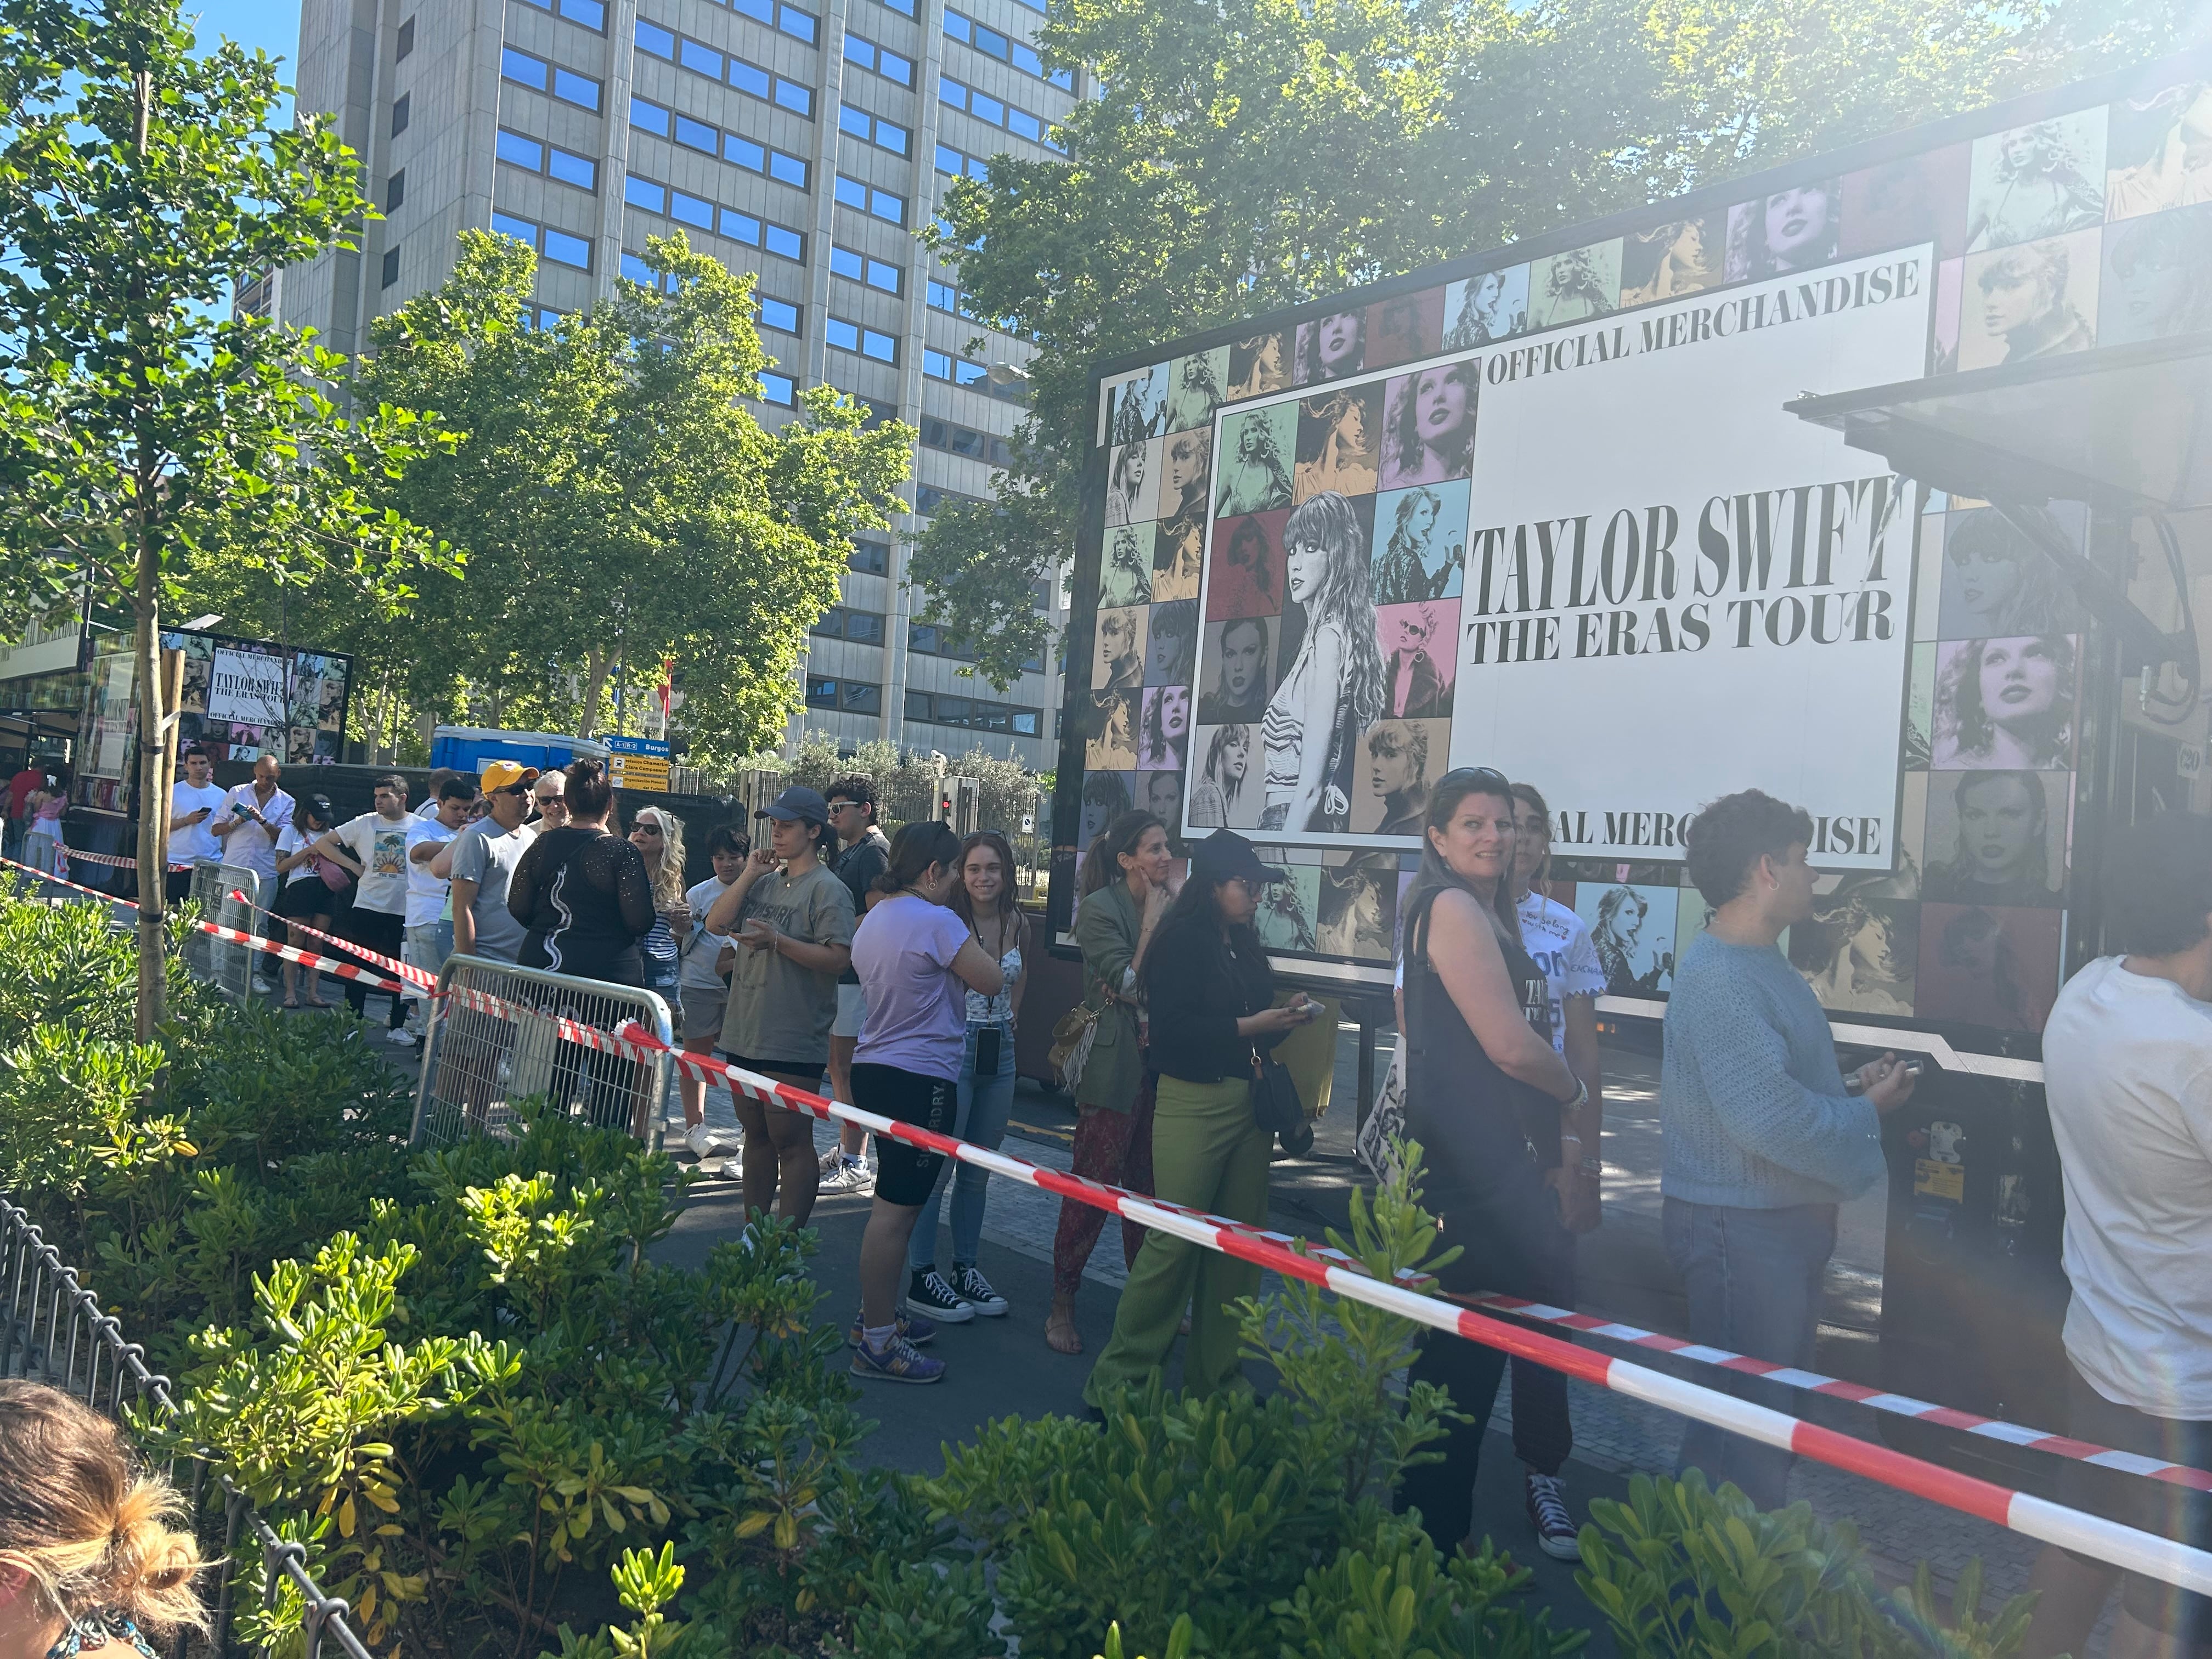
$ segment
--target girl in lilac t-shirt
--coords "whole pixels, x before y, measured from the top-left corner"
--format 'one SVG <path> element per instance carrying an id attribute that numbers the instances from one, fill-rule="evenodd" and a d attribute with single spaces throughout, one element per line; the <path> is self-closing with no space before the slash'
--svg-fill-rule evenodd
<path id="1" fill-rule="evenodd" d="M 947 902 L 958 879 L 960 839 L 943 823 L 904 825 L 892 842 L 889 870 L 876 885 L 886 896 L 868 910 L 854 937 L 851 960 L 865 992 L 867 1010 L 850 1071 L 854 1105 L 889 1119 L 950 1135 L 957 1119 L 957 1084 L 965 1042 L 965 990 L 995 994 L 1004 975 Z M 854 1375 L 883 1381 L 924 1384 L 942 1380 L 944 1363 L 921 1356 L 913 1344 L 934 1334 L 924 1320 L 899 1317 L 898 1286 L 912 1231 L 934 1187 L 943 1158 L 889 1136 L 878 1136 L 878 1176 L 861 1256 L 863 1307 L 853 1366 Z"/>

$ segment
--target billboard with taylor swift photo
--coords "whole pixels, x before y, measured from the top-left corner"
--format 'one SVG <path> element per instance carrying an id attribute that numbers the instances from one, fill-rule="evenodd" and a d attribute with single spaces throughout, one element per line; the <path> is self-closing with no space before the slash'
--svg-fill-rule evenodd
<path id="1" fill-rule="evenodd" d="M 1704 801 L 1755 783 L 1814 812 L 1823 908 L 1790 954 L 1830 1009 L 2033 1031 L 2054 978 L 2069 884 L 2085 618 L 2027 538 L 1980 501 L 1946 499 L 1784 410 L 1797 398 L 2212 329 L 2212 52 L 1984 110 L 1212 332 L 1101 374 L 1078 608 L 1060 776 L 1085 841 L 1121 802 L 1175 806 L 1185 839 L 1234 827 L 1293 873 L 1269 940 L 1325 977 L 1383 982 L 1382 859 L 1412 870 L 1431 783 L 1453 765 L 1488 764 L 1540 787 L 1553 807 L 1555 895 L 1620 935 L 1616 994 L 1664 995 L 1673 957 L 1705 924 L 1681 871 L 1681 827 Z M 2042 531 L 2082 543 L 2080 514 L 2054 502 Z"/>

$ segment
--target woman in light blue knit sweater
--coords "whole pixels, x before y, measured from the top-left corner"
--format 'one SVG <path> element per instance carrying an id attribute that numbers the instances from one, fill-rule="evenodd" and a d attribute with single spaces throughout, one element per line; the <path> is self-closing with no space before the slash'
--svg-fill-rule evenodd
<path id="1" fill-rule="evenodd" d="M 1813 826 L 1807 812 L 1753 789 L 1707 805 L 1692 822 L 1687 872 L 1716 914 L 1679 961 L 1667 1012 L 1661 1092 L 1663 1221 L 1668 1256 L 1685 1280 L 1692 1341 L 1800 1368 L 1812 1364 L 1825 1267 L 1835 1246 L 1838 1203 L 1867 1191 L 1884 1171 L 1878 1119 L 1910 1097 L 1914 1075 L 1889 1054 L 1858 1069 L 1854 1094 L 1838 1069 L 1828 1021 L 1809 987 L 1777 948 L 1783 930 L 1812 915 L 1814 874 L 1806 860 Z M 1732 1480 L 1764 1509 L 1783 1506 L 1792 1455 L 1696 1423 L 1686 1432 L 1679 1466 L 1700 1468 L 1715 1486 Z"/>

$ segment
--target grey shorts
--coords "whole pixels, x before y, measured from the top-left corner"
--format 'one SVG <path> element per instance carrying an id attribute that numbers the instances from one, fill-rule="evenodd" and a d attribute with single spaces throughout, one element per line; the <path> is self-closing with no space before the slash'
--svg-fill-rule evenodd
<path id="1" fill-rule="evenodd" d="M 680 988 L 682 1024 L 681 1039 L 687 1045 L 702 1042 L 711 1043 L 719 1039 L 725 1016 L 728 993 L 726 986 L 718 984 L 713 988 L 684 983 Z"/>
<path id="2" fill-rule="evenodd" d="M 837 988 L 838 1003 L 836 1018 L 830 1031 L 833 1036 L 857 1039 L 861 1033 L 866 1011 L 864 988 L 859 984 L 840 984 Z"/>

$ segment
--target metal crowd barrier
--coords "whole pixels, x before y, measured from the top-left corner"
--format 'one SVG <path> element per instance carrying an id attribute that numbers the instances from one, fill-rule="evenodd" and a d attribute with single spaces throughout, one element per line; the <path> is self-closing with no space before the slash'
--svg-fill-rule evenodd
<path id="1" fill-rule="evenodd" d="M 624 1129 L 658 1149 L 671 1070 L 665 1054 L 625 1055 L 591 1046 L 586 1032 L 615 1033 L 635 1024 L 672 1048 L 676 1039 L 668 1005 L 655 993 L 471 956 L 455 955 L 441 971 L 420 1080 L 410 1145 L 449 1146 L 472 1134 L 508 1134 L 517 1121 L 514 1103 L 534 1096 L 599 1127 Z"/>
<path id="2" fill-rule="evenodd" d="M 134 1403 L 166 1419 L 177 1412 L 169 1378 L 148 1370 L 140 1346 L 125 1340 L 118 1321 L 106 1313 L 22 1209 L 0 1196 L 0 1376 L 24 1378 L 56 1388 L 124 1424 L 124 1407 Z M 196 1457 L 183 1469 L 173 1464 L 167 1473 L 186 1498 L 194 1530 L 210 1543 L 220 1512 L 222 1553 L 210 1563 L 215 1582 L 212 1632 L 204 1646 L 187 1632 L 179 1632 L 171 1647 L 172 1659 L 205 1650 L 221 1656 L 268 1653 L 269 1648 L 240 1644 L 233 1629 L 241 1547 L 259 1550 L 264 1565 L 264 1607 L 273 1606 L 280 1583 L 289 1582 L 305 1606 L 303 1659 L 319 1659 L 327 1645 L 355 1659 L 372 1659 L 368 1650 L 349 1623 L 349 1605 L 343 1599 L 326 1595 L 306 1570 L 302 1546 L 281 1539 L 220 1472 Z"/>
<path id="3" fill-rule="evenodd" d="M 213 902 L 205 904 L 201 914 L 221 926 L 248 933 L 263 933 L 257 910 L 260 897 L 260 878 L 250 867 L 225 863 L 215 866 Z M 240 944 L 203 935 L 209 941 L 210 979 L 219 991 L 234 1001 L 243 1002 L 252 996 L 254 980 L 266 958 L 260 952 Z M 202 873 L 210 866 L 202 863 L 194 867 L 194 895 L 198 897 Z"/>

